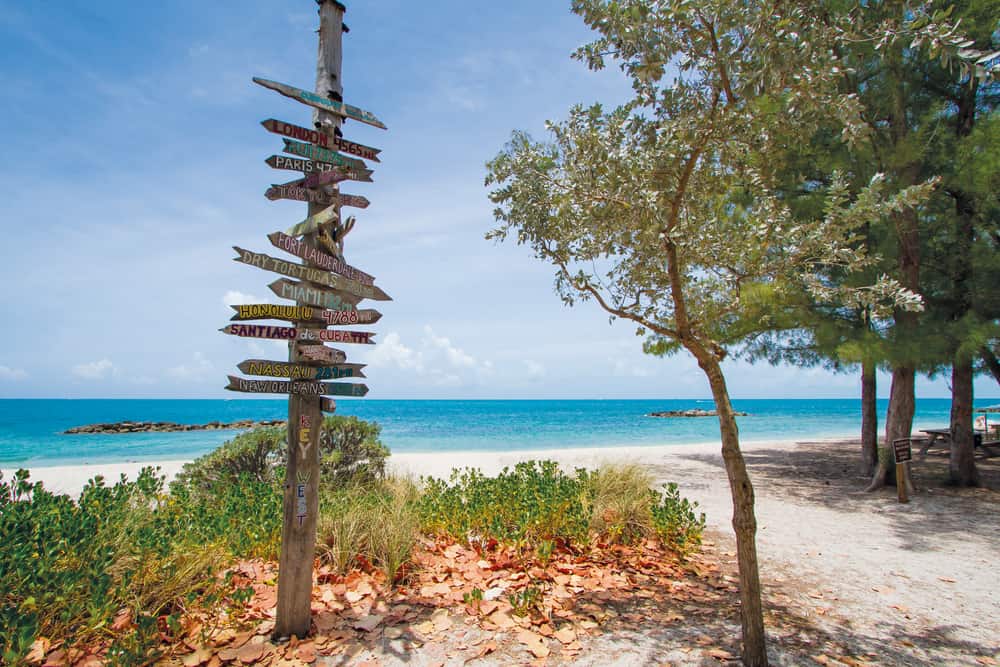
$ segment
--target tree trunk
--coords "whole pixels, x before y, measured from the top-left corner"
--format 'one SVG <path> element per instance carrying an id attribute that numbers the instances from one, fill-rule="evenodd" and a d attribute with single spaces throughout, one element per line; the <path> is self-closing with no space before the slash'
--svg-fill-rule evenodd
<path id="1" fill-rule="evenodd" d="M 719 421 L 722 444 L 722 454 L 730 486 L 733 506 L 732 523 L 736 538 L 739 576 L 740 580 L 741 617 L 743 648 L 742 653 L 743 663 L 748 667 L 766 667 L 768 663 L 763 618 L 760 580 L 755 537 L 757 525 L 754 510 L 754 491 L 739 445 L 738 428 L 720 363 L 716 357 L 696 343 L 686 347 L 694 355 L 709 381 Z"/>
<path id="2" fill-rule="evenodd" d="M 886 418 L 886 430 L 885 441 L 878 453 L 878 463 L 871 483 L 867 490 L 872 491 L 882 488 L 887 484 L 906 483 L 908 492 L 913 489 L 909 476 L 908 467 L 903 466 L 905 478 L 901 480 L 895 480 L 895 464 L 892 446 L 894 440 L 910 437 L 913 416 L 915 411 L 915 372 L 912 367 L 898 366 L 893 371 L 890 392 L 890 398 Z"/>
<path id="3" fill-rule="evenodd" d="M 972 361 L 970 357 L 957 354 L 954 361 L 952 377 L 952 401 L 950 419 L 951 442 L 950 449 L 949 474 L 951 483 L 965 487 L 979 485 L 979 478 L 974 459 L 974 436 L 972 420 L 973 400 L 973 374 Z"/>
<path id="4" fill-rule="evenodd" d="M 873 475 L 878 463 L 878 424 L 876 390 L 876 366 L 873 361 L 865 360 L 862 364 L 861 392 L 862 416 L 861 436 L 862 442 L 862 454 L 861 473 L 867 476 Z"/>

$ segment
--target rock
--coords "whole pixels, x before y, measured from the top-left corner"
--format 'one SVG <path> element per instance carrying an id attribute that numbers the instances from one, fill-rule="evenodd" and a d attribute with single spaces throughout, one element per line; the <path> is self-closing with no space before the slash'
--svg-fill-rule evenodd
<path id="1" fill-rule="evenodd" d="M 113 423 L 99 423 L 72 427 L 66 430 L 63 434 L 103 434 L 153 432 L 181 432 L 201 430 L 240 430 L 265 426 L 285 426 L 285 420 L 269 420 L 255 421 L 248 419 L 244 419 L 229 423 L 214 421 L 202 425 L 167 422 L 124 421 Z"/>
<path id="2" fill-rule="evenodd" d="M 713 417 L 718 415 L 717 410 L 690 409 L 686 410 L 676 410 L 652 412 L 645 416 L 662 418 L 677 417 L 691 418 L 696 417 Z M 750 416 L 746 412 L 734 412 L 734 416 Z"/>

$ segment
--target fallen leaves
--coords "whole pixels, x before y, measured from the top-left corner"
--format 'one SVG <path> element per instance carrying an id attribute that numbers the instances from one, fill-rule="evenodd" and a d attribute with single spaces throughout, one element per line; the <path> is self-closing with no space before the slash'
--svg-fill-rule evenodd
<path id="1" fill-rule="evenodd" d="M 538 634 L 528 630 L 521 630 L 516 634 L 516 639 L 527 647 L 528 650 L 537 658 L 545 658 L 551 653 L 550 649 L 546 646 L 544 638 Z"/>

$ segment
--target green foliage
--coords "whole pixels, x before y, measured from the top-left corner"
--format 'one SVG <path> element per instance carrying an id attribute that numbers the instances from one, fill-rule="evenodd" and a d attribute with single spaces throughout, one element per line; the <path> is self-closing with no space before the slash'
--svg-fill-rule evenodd
<path id="1" fill-rule="evenodd" d="M 424 478 L 424 492 L 419 502 L 422 527 L 426 532 L 447 534 L 458 540 L 483 543 L 493 539 L 503 543 L 528 546 L 547 540 L 566 545 L 587 540 L 589 521 L 584 508 L 586 471 L 579 470 L 575 477 L 568 476 L 552 461 L 517 463 L 513 470 L 506 468 L 496 477 L 486 477 L 478 469 L 454 470 L 448 482 L 432 478 Z"/>
<path id="2" fill-rule="evenodd" d="M 135 627 L 117 637 L 110 658 L 121 664 L 135 664 L 157 638 L 156 618 L 171 615 L 191 602 L 211 607 L 225 598 L 215 574 L 230 557 L 259 551 L 258 528 L 249 523 L 268 513 L 254 502 L 276 506 L 276 496 L 253 492 L 256 481 L 222 487 L 228 490 L 210 506 L 197 496 L 164 496 L 162 479 L 146 467 L 132 483 L 123 479 L 109 488 L 99 476 L 88 483 L 76 503 L 67 495 L 54 495 L 38 483 L 31 483 L 26 471 L 19 471 L 11 481 L 0 479 L 0 644 L 4 664 L 17 664 L 37 636 L 62 639 L 70 645 L 101 637 L 120 610 L 131 610 Z"/>
<path id="3" fill-rule="evenodd" d="M 410 559 L 420 528 L 416 507 L 419 491 L 409 479 L 390 478 L 385 480 L 365 483 L 355 480 L 345 487 L 326 486 L 320 502 L 320 516 L 317 529 L 317 552 L 322 559 L 340 573 L 345 573 L 353 567 L 367 563 L 380 569 L 390 583 L 397 581 Z"/>
<path id="4" fill-rule="evenodd" d="M 287 429 L 283 428 L 259 428 L 239 434 L 212 452 L 185 465 L 173 484 L 189 488 L 195 494 L 200 489 L 213 489 L 219 483 L 230 483 L 244 476 L 254 481 L 272 483 L 280 480 L 287 455 Z M 383 478 L 389 451 L 379 440 L 380 428 L 378 424 L 351 417 L 331 415 L 324 418 L 320 436 L 320 455 L 321 477 L 325 483 L 340 486 L 350 481 L 369 482 Z"/>
<path id="5" fill-rule="evenodd" d="M 381 427 L 377 423 L 364 421 L 352 416 L 329 415 L 324 418 L 320 441 L 321 465 L 321 479 L 332 484 L 341 485 L 351 481 L 367 483 L 382 479 L 385 474 L 385 465 L 390 452 L 381 442 L 379 438 Z"/>
<path id="6" fill-rule="evenodd" d="M 653 526 L 656 533 L 663 542 L 672 546 L 682 555 L 689 554 L 701 544 L 701 539 L 705 526 L 705 514 L 697 512 L 697 504 L 681 497 L 676 482 L 664 485 L 662 493 L 653 492 L 652 515 Z"/>
<path id="7" fill-rule="evenodd" d="M 676 484 L 668 485 L 662 494 L 650 488 L 652 478 L 635 465 L 603 466 L 593 473 L 580 468 L 572 475 L 565 474 L 554 461 L 528 461 L 503 470 L 497 477 L 488 477 L 475 469 L 454 470 L 448 482 L 425 477 L 423 494 L 417 502 L 423 530 L 431 534 L 443 534 L 485 549 L 497 543 L 515 546 L 544 565 L 557 547 L 571 548 L 587 544 L 594 538 L 604 542 L 630 543 L 642 538 L 656 536 L 682 556 L 699 544 L 705 517 L 695 515 L 696 504 L 680 497 Z"/>

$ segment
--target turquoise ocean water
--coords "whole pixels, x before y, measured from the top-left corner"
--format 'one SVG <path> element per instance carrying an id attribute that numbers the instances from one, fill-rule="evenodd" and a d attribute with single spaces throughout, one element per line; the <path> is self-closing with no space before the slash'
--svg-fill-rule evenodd
<path id="1" fill-rule="evenodd" d="M 338 413 L 380 422 L 384 442 L 394 452 L 487 451 L 645 445 L 718 441 L 718 426 L 714 418 L 658 419 L 644 416 L 650 411 L 714 407 L 706 400 L 338 400 Z M 287 417 L 287 400 L 57 400 L 17 399 L 0 401 L 0 468 L 110 462 L 188 459 L 206 453 L 233 436 L 233 431 L 107 435 L 62 435 L 62 431 L 74 425 L 127 420 L 170 421 L 195 424 L 242 419 L 270 419 Z M 739 419 L 742 441 L 858 436 L 860 401 L 853 399 L 757 399 L 733 401 L 736 409 L 750 414 Z M 948 424 L 949 399 L 918 399 L 915 427 L 939 427 Z M 998 403 L 998 399 L 976 400 L 977 407 Z M 880 400 L 881 416 L 887 404 Z"/>

